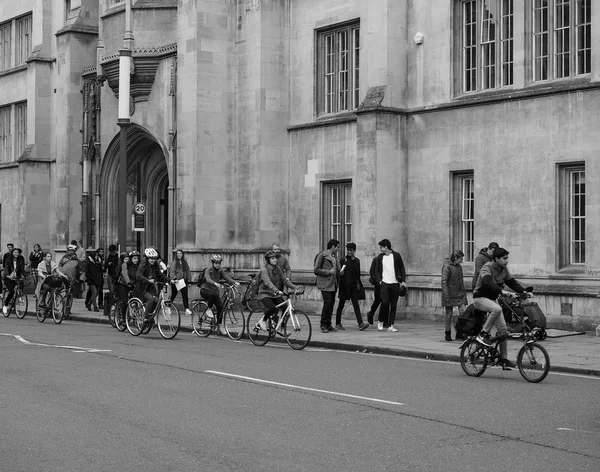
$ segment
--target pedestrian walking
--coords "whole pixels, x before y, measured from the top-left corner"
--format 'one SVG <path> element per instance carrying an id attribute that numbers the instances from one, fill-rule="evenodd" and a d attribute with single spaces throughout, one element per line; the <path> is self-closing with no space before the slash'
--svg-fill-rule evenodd
<path id="1" fill-rule="evenodd" d="M 88 258 L 86 266 L 86 278 L 88 285 L 88 291 L 86 295 L 85 304 L 86 308 L 91 311 L 93 305 L 93 311 L 98 312 L 99 310 L 97 296 L 98 298 L 98 291 L 102 289 L 104 280 L 103 277 L 103 267 L 102 260 L 95 250 Z"/>
<path id="2" fill-rule="evenodd" d="M 482 267 L 485 263 L 493 261 L 493 254 L 495 249 L 499 247 L 499 244 L 496 242 L 490 242 L 488 246 L 481 249 L 479 253 L 476 257 L 474 265 L 474 270 L 472 282 L 472 290 L 474 291 L 476 286 L 478 277 Z"/>
<path id="3" fill-rule="evenodd" d="M 338 296 L 339 300 L 336 315 L 336 330 L 345 330 L 341 322 L 342 314 L 346 301 L 350 300 L 353 306 L 358 328 L 361 331 L 368 328 L 369 324 L 363 322 L 359 304 L 359 300 L 365 300 L 365 291 L 360 278 L 361 271 L 360 266 L 360 260 L 355 255 L 356 247 L 355 243 L 350 242 L 346 244 L 346 256 L 340 260 L 341 267 L 340 272 Z"/>
<path id="4" fill-rule="evenodd" d="M 340 270 L 340 266 L 337 258 L 340 242 L 332 238 L 327 244 L 327 249 L 319 253 L 316 257 L 314 263 L 314 272 L 317 276 L 317 286 L 321 291 L 323 299 L 323 306 L 321 316 L 320 327 L 322 332 L 334 332 L 338 330 L 333 327 L 331 322 L 335 301 L 335 296 L 338 286 L 338 279 Z"/>
<path id="5" fill-rule="evenodd" d="M 106 272 L 109 292 L 114 296 L 116 296 L 115 292 L 117 283 L 117 270 L 120 266 L 120 257 L 117 251 L 117 246 L 114 244 L 109 244 L 109 253 L 107 257 L 104 265 L 104 269 Z"/>
<path id="6" fill-rule="evenodd" d="M 401 294 L 401 290 L 405 295 L 407 289 L 405 269 L 401 255 L 397 252 L 392 250 L 391 242 L 387 239 L 383 239 L 378 243 L 380 248 L 381 253 L 377 256 L 374 274 L 375 281 L 381 284 L 381 308 L 379 314 L 378 330 L 382 332 L 386 323 L 388 332 L 395 332 L 399 331 L 394 327 L 398 299 Z"/>
<path id="7" fill-rule="evenodd" d="M 373 286 L 374 290 L 374 299 L 368 312 L 367 315 L 368 324 L 373 325 L 374 321 L 374 316 L 381 303 L 381 285 L 376 280 L 374 276 L 375 268 L 376 268 L 377 256 L 372 259 L 372 260 L 369 272 L 369 283 Z"/>
<path id="8" fill-rule="evenodd" d="M 42 262 L 44 258 L 44 254 L 39 244 L 34 244 L 33 249 L 29 256 L 29 268 L 33 278 L 34 285 L 37 286 L 38 277 L 37 268 L 40 262 Z"/>
<path id="9" fill-rule="evenodd" d="M 104 278 L 105 264 L 105 258 L 104 249 L 101 247 L 96 249 L 96 256 L 100 261 L 101 266 L 102 270 L 102 282 L 100 286 L 97 286 L 97 293 L 98 305 L 99 309 L 103 309 L 104 301 L 104 284 L 105 276 Z"/>
<path id="10" fill-rule="evenodd" d="M 454 250 L 450 256 L 445 259 L 442 269 L 441 283 L 442 291 L 442 305 L 445 309 L 445 341 L 452 341 L 451 332 L 453 310 L 456 306 L 459 312 L 459 316 L 463 314 L 467 303 L 466 289 L 465 288 L 461 263 L 462 264 L 464 258 L 464 254 L 462 250 Z"/>
<path id="11" fill-rule="evenodd" d="M 175 258 L 172 262 L 169 268 L 169 273 L 171 277 L 171 302 L 173 302 L 179 291 L 181 293 L 186 314 L 191 316 L 192 312 L 189 308 L 188 285 L 192 278 L 190 269 L 188 264 L 181 249 L 178 249 L 175 254 Z"/>

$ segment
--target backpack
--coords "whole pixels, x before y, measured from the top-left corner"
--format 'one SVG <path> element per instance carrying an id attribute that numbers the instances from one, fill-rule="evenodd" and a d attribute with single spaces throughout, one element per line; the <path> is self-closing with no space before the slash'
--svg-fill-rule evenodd
<path id="1" fill-rule="evenodd" d="M 248 288 L 246 292 L 246 298 L 249 299 L 255 299 L 258 293 L 259 284 L 261 277 L 261 273 L 262 269 L 261 269 L 254 276 L 249 284 Z"/>
<path id="2" fill-rule="evenodd" d="M 471 304 L 466 309 L 463 314 L 458 317 L 455 327 L 457 334 L 460 333 L 464 335 L 471 336 L 477 335 L 481 330 L 483 326 L 486 314 L 486 312 L 478 310 Z"/>
<path id="3" fill-rule="evenodd" d="M 197 286 L 200 287 L 203 285 L 206 279 L 206 274 L 205 276 L 206 268 L 205 268 L 199 273 L 199 277 L 197 282 Z"/>

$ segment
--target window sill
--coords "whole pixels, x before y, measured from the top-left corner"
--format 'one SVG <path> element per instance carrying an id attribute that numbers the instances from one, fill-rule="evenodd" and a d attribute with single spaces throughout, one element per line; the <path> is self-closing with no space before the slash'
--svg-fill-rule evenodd
<path id="1" fill-rule="evenodd" d="M 587 275 L 587 272 L 585 266 L 566 266 L 561 268 L 556 272 L 560 275 L 572 275 L 576 276 L 579 275 L 583 276 Z"/>
<path id="2" fill-rule="evenodd" d="M 337 114 L 328 115 L 320 116 L 313 122 L 290 126 L 286 129 L 289 131 L 295 131 L 305 129 L 315 128 L 329 126 L 333 126 L 335 125 L 356 122 L 357 118 L 355 112 L 345 112 Z"/>

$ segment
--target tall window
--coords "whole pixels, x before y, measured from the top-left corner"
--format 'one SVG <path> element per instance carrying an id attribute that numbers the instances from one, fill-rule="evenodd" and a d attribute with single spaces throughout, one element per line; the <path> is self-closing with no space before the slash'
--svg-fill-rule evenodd
<path id="1" fill-rule="evenodd" d="M 461 0 L 459 4 L 460 8 L 459 14 L 460 22 L 462 82 L 461 91 L 469 92 L 513 85 L 513 0 Z"/>
<path id="2" fill-rule="evenodd" d="M 465 255 L 464 262 L 473 262 L 475 255 L 475 242 L 474 233 L 475 229 L 474 212 L 475 195 L 474 194 L 474 174 L 470 171 L 466 172 L 452 173 L 452 179 L 451 222 L 451 230 L 452 248 L 458 248 L 462 249 Z"/>
<path id="3" fill-rule="evenodd" d="M 0 70 L 10 69 L 11 65 L 11 46 L 12 22 L 8 22 L 6 23 L 0 24 Z"/>
<path id="4" fill-rule="evenodd" d="M 30 14 L 29 16 L 22 17 L 16 20 L 16 40 L 17 42 L 15 60 L 15 65 L 25 64 L 31 53 L 31 24 L 32 18 Z"/>
<path id="5" fill-rule="evenodd" d="M 0 161 L 7 161 L 12 159 L 12 136 L 11 109 L 10 105 L 5 107 L 0 107 Z"/>
<path id="6" fill-rule="evenodd" d="M 585 164 L 571 164 L 559 167 L 559 242 L 560 268 L 577 267 L 585 264 L 586 246 L 586 233 L 585 228 L 586 218 L 585 195 Z"/>
<path id="7" fill-rule="evenodd" d="M 23 153 L 25 151 L 25 147 L 27 143 L 27 106 L 26 102 L 15 104 L 15 125 L 16 129 L 15 144 L 15 157 L 20 157 Z"/>
<path id="8" fill-rule="evenodd" d="M 566 78 L 591 72 L 591 0 L 532 0 L 533 32 L 533 81 Z"/>
<path id="9" fill-rule="evenodd" d="M 317 80 L 318 88 L 317 98 L 318 114 L 326 114 L 355 109 L 359 105 L 360 35 L 359 22 L 349 24 L 318 32 Z"/>
<path id="10" fill-rule="evenodd" d="M 341 182 L 331 182 L 323 184 L 322 224 L 323 230 L 323 235 L 322 239 L 323 247 L 331 238 L 340 241 L 342 249 L 345 244 L 352 241 L 352 187 L 351 182 L 347 181 Z"/>

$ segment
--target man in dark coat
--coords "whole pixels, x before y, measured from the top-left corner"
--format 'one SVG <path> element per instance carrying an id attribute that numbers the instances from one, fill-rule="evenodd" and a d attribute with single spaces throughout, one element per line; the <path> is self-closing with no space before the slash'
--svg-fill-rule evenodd
<path id="1" fill-rule="evenodd" d="M 368 324 L 363 322 L 360 309 L 359 302 L 358 303 L 360 293 L 364 294 L 364 288 L 360 279 L 360 260 L 355 257 L 356 244 L 351 242 L 346 244 L 346 255 L 340 262 L 341 266 L 339 284 L 339 293 L 338 291 L 339 301 L 336 316 L 336 329 L 341 330 L 346 330 L 341 323 L 342 313 L 346 300 L 351 300 L 358 325 L 358 330 L 363 330 L 367 328 Z"/>
<path id="2" fill-rule="evenodd" d="M 377 256 L 375 265 L 374 278 L 375 282 L 381 284 L 381 296 L 382 302 L 379 314 L 378 330 L 382 331 L 387 323 L 389 332 L 398 332 L 394 326 L 397 304 L 401 288 L 407 289 L 405 269 L 401 255 L 397 252 L 392 250 L 391 244 L 388 239 L 384 239 L 377 244 L 379 244 L 381 253 Z"/>

